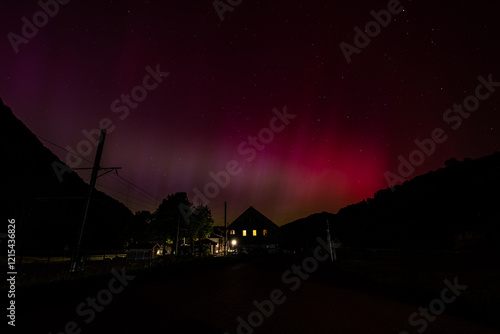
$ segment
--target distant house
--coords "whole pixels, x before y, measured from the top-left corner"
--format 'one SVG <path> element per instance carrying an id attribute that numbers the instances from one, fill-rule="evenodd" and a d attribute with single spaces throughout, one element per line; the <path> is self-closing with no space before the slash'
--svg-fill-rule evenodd
<path id="1" fill-rule="evenodd" d="M 280 237 L 280 230 L 278 226 L 254 208 L 251 206 L 228 226 L 228 233 L 229 247 L 230 251 L 265 253 L 277 253 L 279 249 Z"/>
<path id="2" fill-rule="evenodd" d="M 154 259 L 161 254 L 163 250 L 161 246 L 157 243 L 148 243 L 144 244 L 141 244 L 133 246 L 134 248 L 129 249 L 127 252 L 127 259 L 134 260 L 139 260 Z"/>
<path id="3" fill-rule="evenodd" d="M 220 255 L 219 253 L 219 249 L 221 245 L 218 238 L 212 238 L 208 237 L 200 241 L 203 246 L 205 250 L 206 249 L 210 255 Z"/>
<path id="4" fill-rule="evenodd" d="M 466 228 L 464 227 L 462 228 L 456 228 L 454 231 L 455 247 L 460 249 L 463 248 L 478 248 L 483 247 L 487 245 L 487 237 L 486 233 L 484 229 L 480 227 L 470 227 Z"/>
<path id="5" fill-rule="evenodd" d="M 210 234 L 206 239 L 207 241 L 204 240 L 205 243 L 210 245 L 210 254 L 218 256 L 220 256 L 224 254 L 224 237 L 225 239 L 224 232 L 224 226 L 213 226 L 213 230 Z"/>

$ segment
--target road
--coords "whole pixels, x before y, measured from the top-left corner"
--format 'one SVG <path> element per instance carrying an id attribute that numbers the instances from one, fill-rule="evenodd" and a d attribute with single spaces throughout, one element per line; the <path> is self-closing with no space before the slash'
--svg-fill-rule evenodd
<path id="1" fill-rule="evenodd" d="M 375 291 L 370 292 L 338 273 L 328 261 L 320 262 L 316 269 L 313 261 L 304 263 L 301 257 L 269 257 L 215 266 L 178 274 L 169 272 L 154 277 L 129 279 L 121 292 L 112 294 L 112 298 L 87 324 L 84 320 L 90 320 L 89 312 L 84 316 L 78 315 L 77 306 L 87 299 L 80 297 L 70 302 L 57 303 L 60 292 L 55 292 L 50 304 L 38 299 L 36 312 L 18 316 L 18 324 L 23 326 L 22 333 L 221 333 L 400 333 L 404 331 L 414 333 L 426 326 L 424 333 L 499 333 L 490 327 L 451 316 L 445 312 L 431 321 L 421 319 L 418 325 L 412 327 L 409 323 L 409 316 L 418 310 L 418 306 L 397 301 Z M 94 289 L 90 297 L 100 294 L 99 289 Z M 293 265 L 302 267 L 293 274 Z M 105 283 L 101 289 L 110 289 Z"/>

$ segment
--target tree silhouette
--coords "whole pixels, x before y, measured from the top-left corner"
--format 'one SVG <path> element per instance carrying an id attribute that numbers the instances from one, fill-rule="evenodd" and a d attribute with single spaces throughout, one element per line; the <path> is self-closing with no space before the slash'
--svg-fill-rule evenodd
<path id="1" fill-rule="evenodd" d="M 198 206 L 193 214 L 189 218 L 189 223 L 187 227 L 187 234 L 192 248 L 192 252 L 194 255 L 194 246 L 196 241 L 200 242 L 199 243 L 199 247 L 200 255 L 202 254 L 202 242 L 213 230 L 213 225 L 214 221 L 212 217 L 211 210 L 206 206 Z"/>
<path id="2" fill-rule="evenodd" d="M 163 247 L 163 254 L 165 255 L 165 249 L 167 244 L 171 244 L 175 247 L 179 238 L 180 238 L 181 228 L 184 228 L 184 223 L 181 218 L 181 213 L 179 210 L 179 205 L 191 207 L 192 205 L 185 192 L 177 192 L 177 193 L 169 195 L 162 202 L 154 213 L 151 225 L 153 234 L 155 237 Z"/>
<path id="3" fill-rule="evenodd" d="M 146 210 L 135 212 L 133 219 L 131 219 L 129 223 L 125 225 L 124 232 L 123 231 L 125 242 L 126 247 L 134 246 L 140 243 L 145 243 L 155 241 L 154 234 L 151 233 L 151 222 L 154 215 L 150 212 Z"/>
<path id="4" fill-rule="evenodd" d="M 446 167 L 454 165 L 458 163 L 458 160 L 455 158 L 451 158 L 447 160 L 446 160 L 444 164 L 445 164 Z"/>

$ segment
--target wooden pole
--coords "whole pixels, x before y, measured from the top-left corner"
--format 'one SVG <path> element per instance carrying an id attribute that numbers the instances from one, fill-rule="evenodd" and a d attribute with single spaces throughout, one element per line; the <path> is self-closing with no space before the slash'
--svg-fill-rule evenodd
<path id="1" fill-rule="evenodd" d="M 224 247 L 224 255 L 227 256 L 228 239 L 227 226 L 227 218 L 226 220 L 227 214 L 227 203 L 225 200 L 224 205 L 224 222 L 225 230 Z"/>
<path id="2" fill-rule="evenodd" d="M 92 193 L 95 186 L 101 158 L 105 139 L 106 133 L 106 129 L 101 129 L 101 133 L 92 171 L 91 178 L 88 195 L 83 218 L 80 228 L 76 249 L 74 260 L 72 264 L 71 271 L 74 272 L 78 270 L 80 254 L 81 250 L 82 239 L 85 225 L 88 214 Z"/>

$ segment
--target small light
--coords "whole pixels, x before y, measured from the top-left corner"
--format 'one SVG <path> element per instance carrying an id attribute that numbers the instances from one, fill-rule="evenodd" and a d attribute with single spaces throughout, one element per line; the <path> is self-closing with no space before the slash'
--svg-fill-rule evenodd
<path id="1" fill-rule="evenodd" d="M 235 246 L 236 245 L 236 241 L 234 238 L 231 242 L 232 246 Z"/>

